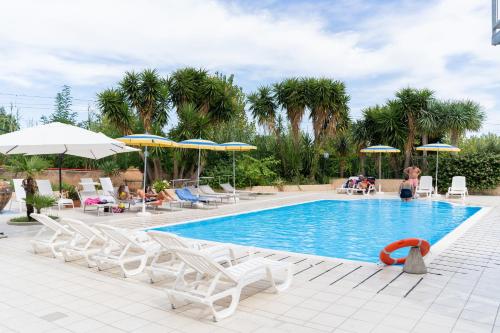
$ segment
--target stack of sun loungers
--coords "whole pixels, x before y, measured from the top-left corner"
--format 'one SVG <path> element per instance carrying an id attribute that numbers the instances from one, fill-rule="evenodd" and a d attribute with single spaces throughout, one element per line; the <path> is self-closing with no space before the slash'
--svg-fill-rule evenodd
<path id="1" fill-rule="evenodd" d="M 102 224 L 97 224 L 91 227 L 83 222 L 72 219 L 63 219 L 60 223 L 42 214 L 31 214 L 34 218 L 43 224 L 43 228 L 31 241 L 34 253 L 48 251 L 55 257 L 60 257 L 67 261 L 84 259 L 89 267 L 96 267 L 100 270 L 118 266 L 123 275 L 127 277 L 146 272 L 152 282 L 163 276 L 171 276 L 176 280 L 165 289 L 173 309 L 179 301 L 188 301 L 207 307 L 215 321 L 228 317 L 234 313 L 238 305 L 242 289 L 250 284 L 267 279 L 272 290 L 278 292 L 288 288 L 292 281 L 292 264 L 253 256 L 251 252 L 242 259 L 236 259 L 235 252 L 238 246 L 230 244 L 211 244 L 184 239 L 172 234 L 156 231 L 133 231 Z M 230 304 L 221 310 L 213 303 L 231 296 Z M 149 258 L 153 260 L 148 266 Z"/>

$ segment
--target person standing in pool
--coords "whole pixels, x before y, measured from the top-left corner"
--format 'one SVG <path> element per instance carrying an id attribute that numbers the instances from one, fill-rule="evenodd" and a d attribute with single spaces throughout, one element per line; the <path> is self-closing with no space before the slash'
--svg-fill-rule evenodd
<path id="1" fill-rule="evenodd" d="M 403 170 L 406 176 L 407 175 L 408 175 L 410 183 L 412 184 L 414 188 L 418 188 L 419 178 L 421 171 L 417 166 L 411 166 Z"/>
<path id="2" fill-rule="evenodd" d="M 404 178 L 404 179 L 400 186 L 399 191 L 401 200 L 405 202 L 409 202 L 412 199 L 415 186 L 414 188 L 413 184 L 410 182 L 409 175 L 405 173 Z"/>

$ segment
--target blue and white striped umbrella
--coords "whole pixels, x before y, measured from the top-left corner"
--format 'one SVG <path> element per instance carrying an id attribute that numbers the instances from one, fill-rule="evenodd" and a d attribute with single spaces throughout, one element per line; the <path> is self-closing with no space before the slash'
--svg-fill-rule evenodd
<path id="1" fill-rule="evenodd" d="M 224 150 L 233 152 L 233 195 L 235 195 L 236 188 L 235 181 L 235 151 L 246 151 L 255 150 L 258 148 L 257 147 L 246 143 L 238 142 L 226 142 L 228 143 L 223 143 L 219 145 L 224 148 Z"/>
<path id="2" fill-rule="evenodd" d="M 436 162 L 435 184 L 435 190 L 434 194 L 435 196 L 439 196 L 438 189 L 438 180 L 439 158 L 439 153 L 440 151 L 445 152 L 459 152 L 462 150 L 459 148 L 451 145 L 439 143 L 438 141 L 438 143 L 434 143 L 421 146 L 416 148 L 416 150 L 421 151 L 437 151 Z"/>

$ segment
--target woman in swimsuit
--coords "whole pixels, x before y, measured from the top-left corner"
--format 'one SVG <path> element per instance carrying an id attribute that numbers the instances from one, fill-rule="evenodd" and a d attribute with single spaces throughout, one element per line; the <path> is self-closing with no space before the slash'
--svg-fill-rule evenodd
<path id="1" fill-rule="evenodd" d="M 401 183 L 399 191 L 401 200 L 405 202 L 409 202 L 412 199 L 413 195 L 413 190 L 414 188 L 412 184 L 409 180 L 409 176 L 405 173 L 404 179 L 405 180 Z"/>

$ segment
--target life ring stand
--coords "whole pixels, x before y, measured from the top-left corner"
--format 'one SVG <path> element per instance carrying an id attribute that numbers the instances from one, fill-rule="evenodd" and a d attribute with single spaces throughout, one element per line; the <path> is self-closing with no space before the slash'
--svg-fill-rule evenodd
<path id="1" fill-rule="evenodd" d="M 406 257 L 400 258 L 392 258 L 391 253 L 399 249 L 406 247 L 420 247 L 420 252 L 423 258 L 430 250 L 430 243 L 425 240 L 417 238 L 408 238 L 406 239 L 399 240 L 388 245 L 381 251 L 379 256 L 381 261 L 385 264 L 388 265 L 400 264 L 404 264 L 406 260 Z"/>

